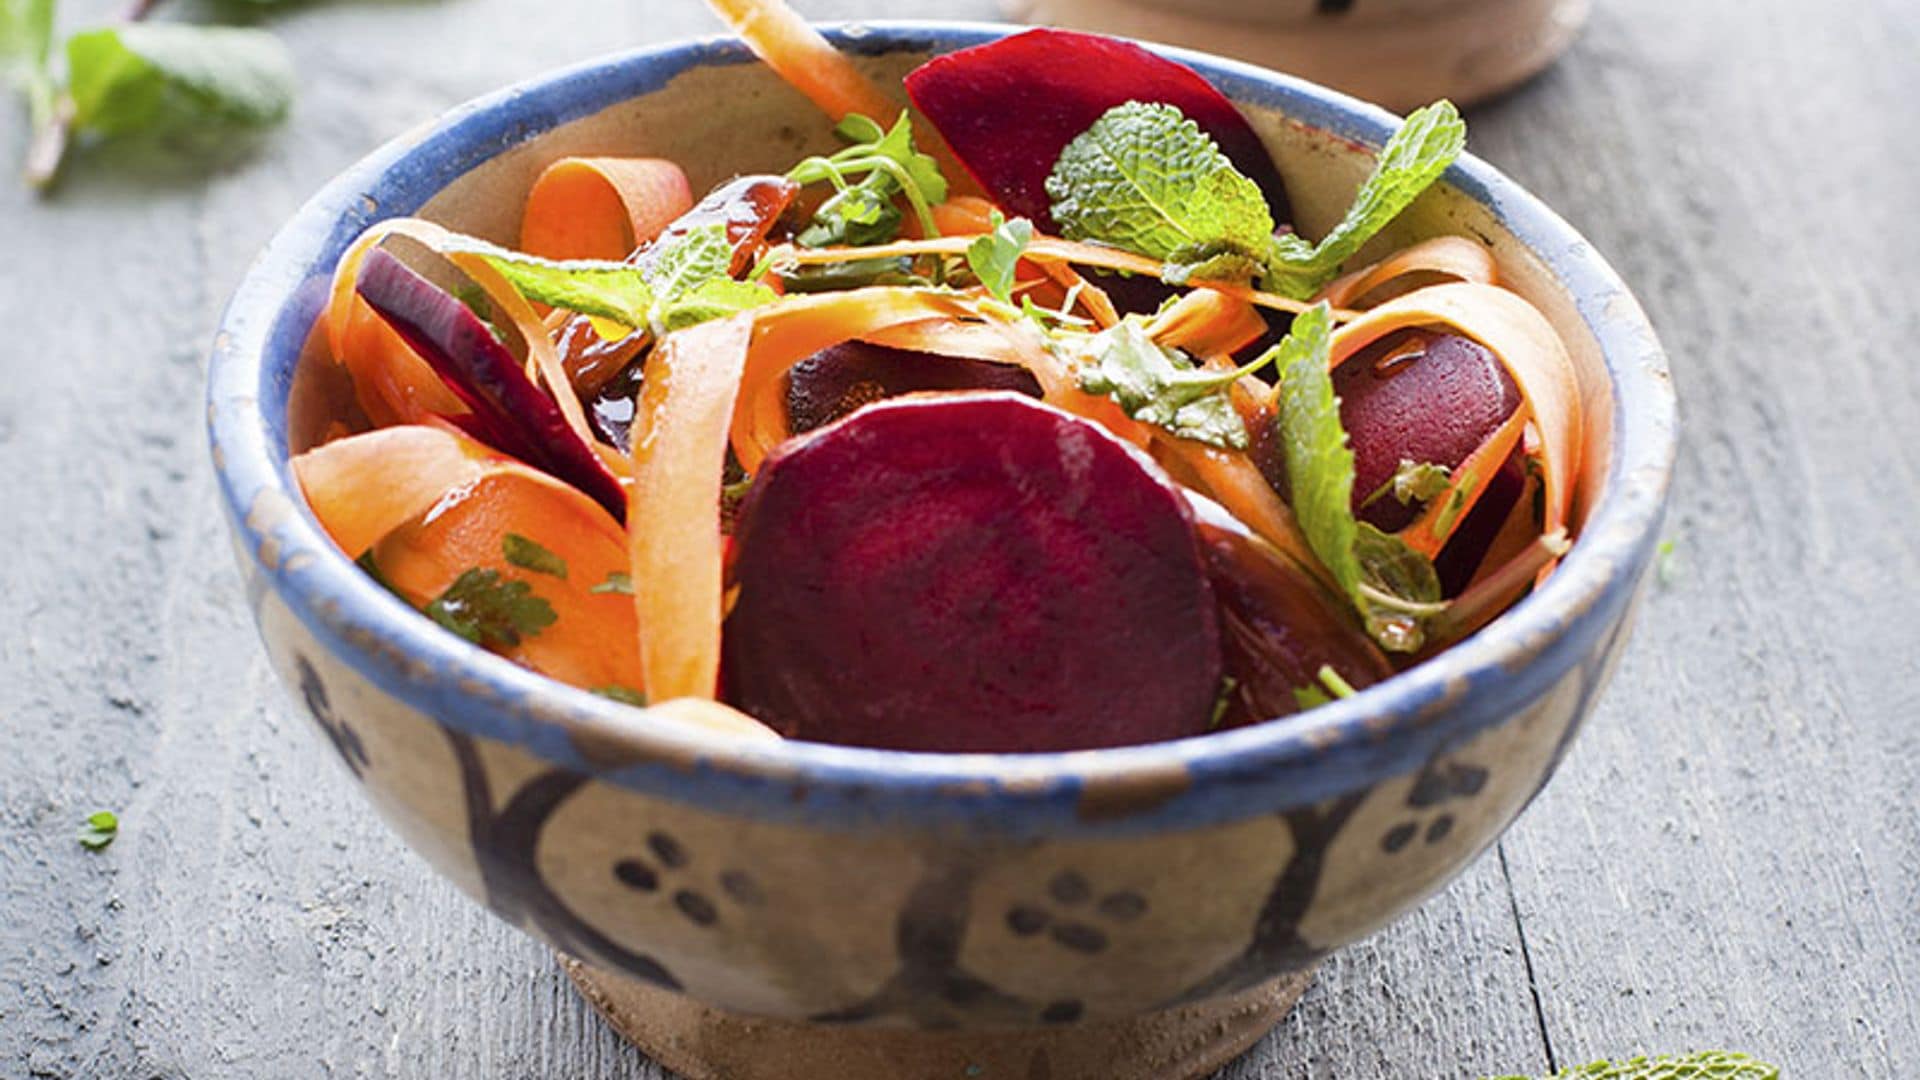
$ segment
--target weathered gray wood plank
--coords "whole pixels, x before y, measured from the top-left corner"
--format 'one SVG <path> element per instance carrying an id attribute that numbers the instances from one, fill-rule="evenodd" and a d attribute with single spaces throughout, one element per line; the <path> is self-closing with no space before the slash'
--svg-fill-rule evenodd
<path id="1" fill-rule="evenodd" d="M 1776 1055 L 1799 1077 L 1920 1074 L 1920 845 L 1912 794 L 1920 780 L 1911 630 L 1897 601 L 1920 591 L 1920 449 L 1901 437 L 1920 419 L 1920 376 L 1901 350 L 1920 329 L 1911 301 L 1916 152 L 1910 141 L 1920 23 L 1905 0 L 1850 4 L 1844 23 L 1812 0 L 1609 0 L 1567 63 L 1539 84 L 1474 116 L 1474 146 L 1561 208 L 1635 282 L 1673 349 L 1689 429 L 1674 524 L 1683 574 L 1650 599 L 1641 634 L 1599 716 L 1559 778 L 1504 846 L 1412 917 L 1333 959 L 1293 1017 L 1226 1076 L 1255 1078 L 1465 1077 L 1548 1064 L 1541 1024 L 1560 1063 L 1618 1051 L 1726 1043 Z M 329 765 L 264 670 L 230 564 L 201 438 L 200 358 L 226 292 L 275 225 L 328 176 L 371 147 L 470 95 L 611 46 L 712 30 L 695 4 L 547 0 L 533 25 L 518 0 L 302 6 L 274 19 L 305 75 L 297 115 L 255 155 L 210 177 L 125 154 L 89 162 L 45 205 L 0 183 L 0 492 L 16 510 L 1 528 L 11 565 L 0 605 L 0 879 L 0 1076 L 661 1076 L 581 1005 L 540 949 L 459 898 L 386 833 Z M 813 15 L 991 15 L 991 0 L 801 3 Z M 121 809 L 127 831 L 103 857 L 72 843 L 77 819 L 96 805 Z M 74 0 L 66 14 L 76 24 L 118 5 Z M 0 109 L 0 149 L 18 145 L 19 117 Z"/>

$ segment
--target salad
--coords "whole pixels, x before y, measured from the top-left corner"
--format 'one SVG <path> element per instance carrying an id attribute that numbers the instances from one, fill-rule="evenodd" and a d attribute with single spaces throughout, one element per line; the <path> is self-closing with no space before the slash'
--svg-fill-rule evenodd
<path id="1" fill-rule="evenodd" d="M 354 407 L 292 465 L 318 521 L 365 573 L 448 632 L 559 681 L 658 711 L 632 714 L 637 726 L 677 714 L 753 735 L 927 751 L 1049 751 L 1155 742 L 1286 717 L 1378 682 L 1475 632 L 1548 575 L 1567 548 L 1582 421 L 1572 362 L 1544 316 L 1506 287 L 1483 243 L 1448 235 L 1363 259 L 1361 249 L 1443 173 L 1464 147 L 1465 124 L 1444 100 L 1406 118 L 1336 226 L 1317 238 L 1293 231 L 1284 177 L 1238 109 L 1194 71 L 1121 40 L 1041 28 L 929 60 L 904 79 L 911 113 L 780 3 L 728 0 L 716 4 L 769 65 L 819 106 L 844 148 L 695 193 L 678 163 L 651 157 L 555 160 L 528 190 L 512 248 L 410 218 L 373 224 L 341 258 L 318 332 L 353 384 Z"/>

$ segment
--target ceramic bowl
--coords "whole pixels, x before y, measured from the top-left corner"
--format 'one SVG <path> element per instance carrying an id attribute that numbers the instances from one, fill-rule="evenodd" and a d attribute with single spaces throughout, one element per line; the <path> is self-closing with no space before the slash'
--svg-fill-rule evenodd
<path id="1" fill-rule="evenodd" d="M 339 398 L 314 328 L 328 275 L 346 243 L 375 219 L 414 212 L 499 241 L 514 237 L 521 197 L 540 167 L 563 153 L 659 154 L 683 162 L 697 191 L 737 171 L 775 171 L 831 143 L 827 123 L 731 39 L 638 50 L 585 64 L 477 100 L 374 153 L 325 187 L 277 235 L 240 284 L 212 349 L 209 410 L 213 457 L 266 653 L 352 779 L 409 844 L 479 902 L 586 967 L 594 999 L 652 1050 L 693 1075 L 920 1075 L 898 1061 L 931 1054 L 970 1069 L 1001 1047 L 1049 1057 L 1054 1076 L 1173 1076 L 1210 1067 L 1270 1026 L 1317 958 L 1378 928 L 1442 886 L 1497 838 L 1551 774 L 1618 658 L 1660 527 L 1674 447 L 1674 404 L 1656 336 L 1620 279 L 1565 222 L 1485 163 L 1467 156 L 1381 242 L 1447 232 L 1484 239 L 1513 286 L 1542 308 L 1570 343 L 1592 421 L 1574 550 L 1546 585 L 1476 636 L 1434 660 L 1348 699 L 1281 722 L 1153 746 L 1041 755 L 928 755 L 801 743 L 745 743 L 551 682 L 442 631 L 381 589 L 332 546 L 302 501 L 287 458 L 321 436 Z M 1230 61 L 1167 49 L 1238 101 L 1275 154 L 1309 234 L 1331 223 L 1395 122 L 1388 114 L 1316 86 Z M 1010 27 L 938 23 L 866 23 L 829 32 L 888 85 L 929 55 L 995 39 Z"/>

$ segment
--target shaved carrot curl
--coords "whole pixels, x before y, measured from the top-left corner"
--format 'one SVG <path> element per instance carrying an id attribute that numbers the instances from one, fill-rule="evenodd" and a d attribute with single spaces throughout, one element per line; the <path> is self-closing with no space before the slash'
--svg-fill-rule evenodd
<path id="1" fill-rule="evenodd" d="M 855 112 L 884 123 L 900 111 L 900 104 L 857 69 L 850 57 L 842 53 L 782 0 L 709 0 L 710 6 L 778 76 L 799 91 L 837 122 Z"/>
<path id="2" fill-rule="evenodd" d="M 1497 268 L 1490 253 L 1483 245 L 1459 236 L 1444 236 L 1428 240 L 1401 250 L 1378 262 L 1351 272 L 1326 286 L 1317 297 L 1335 307 L 1364 307 L 1364 301 L 1392 285 L 1402 293 L 1412 290 L 1407 286 L 1439 283 L 1434 279 L 1489 284 L 1498 284 Z"/>
<path id="3" fill-rule="evenodd" d="M 561 260 L 580 259 L 623 260 L 693 206 L 691 190 L 683 169 L 673 162 L 656 158 L 570 157 L 553 162 L 538 176 L 524 204 L 519 241 L 520 249 L 542 257 Z"/>

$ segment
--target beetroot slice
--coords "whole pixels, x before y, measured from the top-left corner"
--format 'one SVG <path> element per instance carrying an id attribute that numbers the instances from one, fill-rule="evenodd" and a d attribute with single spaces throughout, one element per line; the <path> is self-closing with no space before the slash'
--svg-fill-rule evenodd
<path id="1" fill-rule="evenodd" d="M 1031 373 L 1022 367 L 971 358 L 952 357 L 856 341 L 850 341 L 824 349 L 796 365 L 789 374 L 787 401 L 791 427 L 796 433 L 809 431 L 844 417 L 865 404 L 918 391 L 1004 390 L 1039 399 L 1043 391 Z"/>
<path id="2" fill-rule="evenodd" d="M 1323 664 L 1360 689 L 1391 676 L 1393 667 L 1352 618 L 1348 605 L 1325 590 L 1309 573 L 1257 538 L 1223 509 L 1199 497 L 1191 496 L 1220 616 L 1222 652 L 1226 674 L 1235 681 L 1220 726 L 1239 727 L 1299 712 L 1296 688 L 1322 688 L 1318 675 Z"/>
<path id="3" fill-rule="evenodd" d="M 1221 663 L 1214 601 L 1184 498 L 1151 461 L 1097 426 L 1012 393 L 987 393 L 908 397 L 867 406 L 846 419 L 785 443 L 764 463 L 737 518 L 733 574 L 739 597 L 724 627 L 723 684 L 728 701 L 791 736 L 817 741 L 925 751 L 1004 752 L 1065 750 L 1153 742 L 1204 731 L 1220 684 Z"/>
<path id="4" fill-rule="evenodd" d="M 905 85 L 911 100 L 947 141 L 964 166 L 1010 216 L 1027 216 L 1045 233 L 1058 234 L 1043 185 L 1064 147 L 1113 107 L 1132 101 L 1172 104 L 1212 137 L 1237 168 L 1261 186 L 1278 224 L 1291 221 L 1284 184 L 1261 140 L 1234 105 L 1196 72 L 1131 43 L 1097 35 L 1056 29 L 1036 29 L 934 58 L 907 75 Z"/>
<path id="5" fill-rule="evenodd" d="M 586 442 L 574 432 L 553 400 L 527 377 L 520 362 L 467 306 L 377 247 L 366 255 L 357 284 L 359 295 L 422 357 L 473 413 L 463 427 L 491 445 L 580 489 L 608 510 L 617 521 L 624 521 L 626 498 L 623 488 Z"/>

